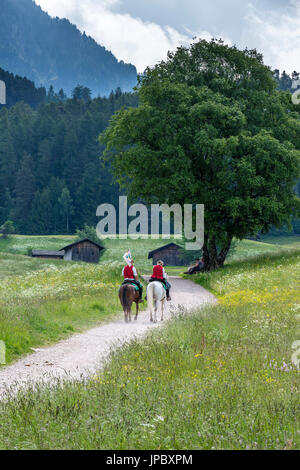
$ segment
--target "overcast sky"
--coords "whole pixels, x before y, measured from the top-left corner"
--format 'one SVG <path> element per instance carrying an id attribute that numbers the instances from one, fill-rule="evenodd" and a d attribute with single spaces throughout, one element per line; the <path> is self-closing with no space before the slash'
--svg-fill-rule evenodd
<path id="1" fill-rule="evenodd" d="M 291 72 L 296 69 L 300 71 L 300 0 L 218 0 L 36 0 L 34 1 L 52 16 L 66 17 L 82 31 L 91 36 L 100 44 L 112 51 L 117 58 L 134 64 L 140 73 L 148 65 L 152 65 L 165 58 L 168 50 L 174 50 L 179 44 L 189 44 L 193 37 L 209 38 L 214 37 L 221 37 L 228 43 L 243 47 L 256 48 L 263 53 L 267 65 Z"/>

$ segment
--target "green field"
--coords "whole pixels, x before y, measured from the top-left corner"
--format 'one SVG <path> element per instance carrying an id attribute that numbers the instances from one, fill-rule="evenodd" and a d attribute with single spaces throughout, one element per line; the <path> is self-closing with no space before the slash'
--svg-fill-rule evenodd
<path id="1" fill-rule="evenodd" d="M 0 405 L 1 420 L 0 435 L 1 448 L 32 449 L 214 449 L 300 449 L 300 443 L 300 380 L 299 369 L 291 362 L 293 342 L 300 340 L 299 302 L 300 282 L 300 250 L 275 247 L 275 251 L 270 246 L 249 241 L 240 244 L 240 261 L 236 255 L 223 269 L 213 273 L 196 275 L 192 279 L 208 288 L 219 297 L 219 305 L 185 315 L 181 312 L 162 329 L 151 332 L 146 339 L 133 341 L 122 349 L 113 353 L 104 370 L 95 375 L 86 385 L 80 382 L 68 383 L 58 382 L 53 388 L 41 387 L 36 391 L 21 392 L 15 397 Z M 142 252 L 135 247 L 137 256 L 142 256 Z M 253 258 L 253 250 L 262 254 Z M 120 255 L 122 246 L 113 253 Z"/>
<path id="2" fill-rule="evenodd" d="M 21 356 L 32 352 L 32 348 L 54 343 L 72 334 L 98 325 L 104 321 L 110 320 L 121 311 L 118 296 L 118 288 L 121 282 L 122 258 L 127 246 L 126 241 L 106 241 L 107 250 L 98 265 L 83 263 L 66 262 L 62 260 L 36 259 L 26 255 L 33 249 L 42 249 L 57 250 L 74 241 L 75 237 L 57 236 L 21 236 L 17 235 L 5 240 L 0 238 L 0 339 L 6 343 L 6 359 L 8 364 Z M 134 253 L 143 272 L 151 269 L 151 260 L 147 260 L 147 252 L 161 245 L 161 240 L 133 241 Z"/>
<path id="3" fill-rule="evenodd" d="M 148 260 L 148 252 L 171 242 L 177 243 L 175 239 L 167 240 L 150 240 L 115 240 L 106 240 L 104 244 L 106 249 L 100 263 L 122 261 L 122 257 L 126 249 L 130 248 L 132 252 L 137 268 L 142 272 L 151 272 L 152 264 L 152 259 Z M 234 244 L 226 262 L 230 262 L 233 260 L 241 260 L 246 259 L 267 253 L 278 253 L 278 248 L 273 239 L 269 241 L 259 242 L 250 240 L 236 241 Z M 300 248 L 300 237 L 286 237 L 283 244 L 281 242 L 281 249 L 290 250 Z M 179 272 L 186 271 L 185 267 L 180 267 Z M 195 253 L 195 257 L 197 257 L 199 253 Z M 170 271 L 172 271 L 172 266 Z"/>
<path id="4" fill-rule="evenodd" d="M 120 311 L 120 307 L 117 295 L 120 278 L 120 269 L 113 264 L 103 265 L 95 265 L 34 258 L 25 255 L 28 249 L 59 249 L 74 240 L 74 237 L 49 236 L 45 237 L 14 236 L 6 240 L 0 239 L 0 339 L 6 342 L 6 359 L 9 363 L 21 356 L 32 352 L 32 348 L 56 342 L 74 333 L 79 332 L 97 325 L 111 318 Z M 107 303 L 107 296 L 112 298 Z"/>
<path id="5" fill-rule="evenodd" d="M 265 243 L 283 246 L 287 246 L 296 248 L 300 248 L 300 235 L 292 235 L 288 236 L 264 236 L 262 240 L 263 243 Z"/>
<path id="6" fill-rule="evenodd" d="M 35 260 L 30 264 L 26 258 L 19 255 L 6 255 L 3 263 L 3 253 L 0 257 L 1 274 L 0 295 L 0 339 L 6 342 L 7 359 L 8 363 L 16 359 L 21 355 L 32 352 L 31 348 L 55 342 L 72 334 L 97 325 L 121 311 L 117 294 L 119 283 L 119 269 L 113 266 L 91 265 L 80 263 L 45 262 L 47 260 Z M 11 275 L 3 276 L 3 270 Z"/>
<path id="7" fill-rule="evenodd" d="M 0 238 L 0 252 L 5 252 L 13 254 L 18 254 L 27 255 L 31 253 L 32 249 L 41 250 L 59 250 L 71 243 L 75 240 L 75 236 L 64 236 L 60 235 L 52 236 L 41 236 L 15 235 L 11 236 L 7 239 Z"/>
<path id="8" fill-rule="evenodd" d="M 102 242 L 106 249 L 99 263 L 123 262 L 123 254 L 130 247 L 135 261 L 136 266 L 142 270 L 151 268 L 152 264 L 152 259 L 148 260 L 148 253 L 155 249 L 171 242 L 178 243 L 174 238 L 168 239 L 150 239 L 127 240 L 117 239 L 113 240 L 107 239 Z M 75 240 L 75 236 L 63 236 L 59 235 L 53 236 L 27 236 L 15 235 L 6 240 L 0 237 L 0 252 L 23 255 L 28 255 L 31 249 L 58 250 L 71 243 Z M 250 240 L 246 240 L 235 242 L 232 250 L 227 260 L 234 259 L 240 259 L 265 253 L 278 251 L 277 245 L 281 245 L 282 248 L 300 248 L 300 236 L 290 236 L 288 237 L 265 237 L 262 242 L 258 242 Z"/>
<path id="9" fill-rule="evenodd" d="M 65 262 L 61 260 L 36 259 L 25 255 L 32 249 L 59 249 L 73 241 L 75 237 L 57 236 L 13 236 L 6 240 L 0 239 L 0 338 L 6 341 L 8 363 L 22 355 L 31 352 L 31 348 L 57 341 L 71 334 L 99 324 L 115 315 L 120 309 L 117 293 L 121 279 L 122 257 L 127 248 L 131 248 L 137 268 L 141 274 L 150 274 L 152 269 L 152 259 L 148 260 L 148 252 L 169 242 L 169 240 L 105 240 L 106 249 L 97 266 L 84 263 Z M 259 254 L 278 252 L 278 246 L 270 243 L 261 243 L 245 240 L 236 244 L 228 262 L 255 256 Z M 169 275 L 182 275 L 185 267 L 167 267 Z M 107 303 L 107 292 L 112 296 Z"/>

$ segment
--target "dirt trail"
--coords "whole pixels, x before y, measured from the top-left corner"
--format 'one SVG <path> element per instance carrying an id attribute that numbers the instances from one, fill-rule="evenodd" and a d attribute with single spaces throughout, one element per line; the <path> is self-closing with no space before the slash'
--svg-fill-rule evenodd
<path id="1" fill-rule="evenodd" d="M 92 329 L 84 333 L 77 334 L 50 347 L 36 349 L 34 353 L 9 366 L 0 369 L 0 396 L 4 394 L 6 387 L 16 388 L 32 382 L 50 380 L 54 377 L 78 378 L 83 375 L 91 374 L 101 366 L 101 362 L 107 357 L 112 346 L 121 344 L 135 337 L 142 337 L 149 329 L 158 327 L 163 323 L 152 324 L 149 320 L 149 312 L 145 311 L 140 313 L 137 321 L 125 324 L 122 314 L 117 320 Z M 169 277 L 172 286 L 171 295 L 173 300 L 167 303 L 167 310 L 165 314 L 165 319 L 170 318 L 170 311 L 180 305 L 190 309 L 216 302 L 215 297 L 199 285 L 187 280 L 176 277 Z"/>

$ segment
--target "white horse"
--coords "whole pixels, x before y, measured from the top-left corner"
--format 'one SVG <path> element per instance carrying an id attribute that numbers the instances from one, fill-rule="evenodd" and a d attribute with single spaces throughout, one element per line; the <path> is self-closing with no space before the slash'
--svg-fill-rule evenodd
<path id="1" fill-rule="evenodd" d="M 147 300 L 148 306 L 150 310 L 150 321 L 156 323 L 157 323 L 157 318 L 158 302 L 161 302 L 161 321 L 163 321 L 163 317 L 165 304 L 166 300 L 166 291 L 163 286 L 161 282 L 157 281 L 152 281 L 154 282 L 149 283 L 147 287 Z M 154 305 L 154 319 L 153 316 L 153 303 Z"/>

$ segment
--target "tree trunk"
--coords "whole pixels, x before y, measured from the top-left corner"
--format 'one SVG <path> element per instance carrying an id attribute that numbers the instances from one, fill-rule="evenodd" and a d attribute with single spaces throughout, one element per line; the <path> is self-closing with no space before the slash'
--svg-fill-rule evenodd
<path id="1" fill-rule="evenodd" d="M 215 239 L 214 237 L 213 239 L 209 241 L 208 248 L 209 252 L 210 264 L 210 269 L 211 271 L 217 269 L 218 267 L 218 260 L 217 249 Z"/>
<path id="2" fill-rule="evenodd" d="M 230 249 L 233 237 L 228 233 L 226 243 L 218 253 L 218 251 L 215 238 L 209 239 L 205 234 L 204 239 L 203 251 L 204 265 L 204 271 L 208 272 L 224 266 L 224 263 Z"/>
<path id="3" fill-rule="evenodd" d="M 229 252 L 231 245 L 233 237 L 232 236 L 228 234 L 227 237 L 227 239 L 225 247 L 222 248 L 218 256 L 218 266 L 223 268 L 225 260 Z"/>
<path id="4" fill-rule="evenodd" d="M 204 235 L 204 240 L 203 251 L 204 269 L 205 271 L 209 271 L 210 261 L 209 253 L 208 248 L 208 239 L 207 235 Z"/>

